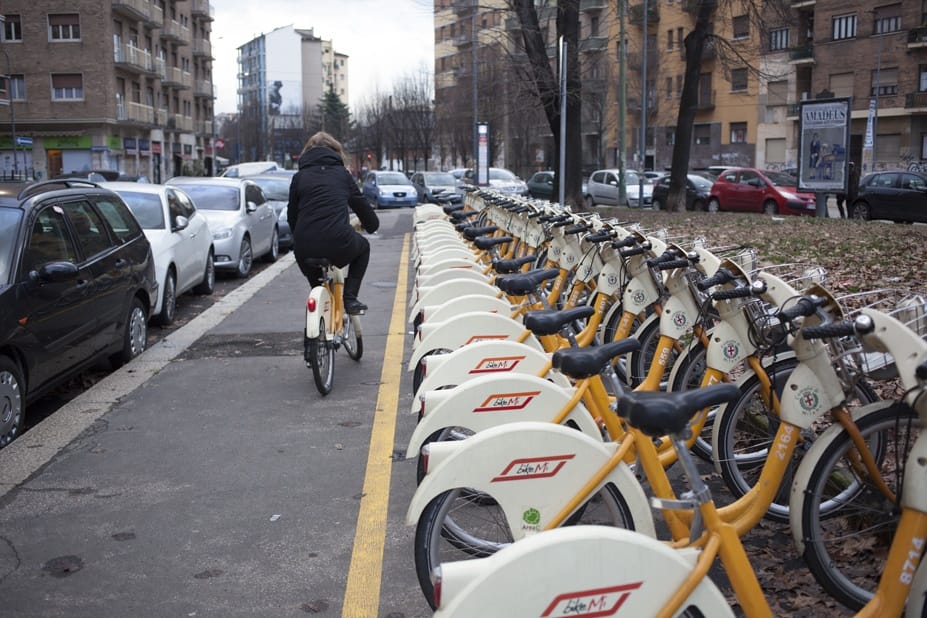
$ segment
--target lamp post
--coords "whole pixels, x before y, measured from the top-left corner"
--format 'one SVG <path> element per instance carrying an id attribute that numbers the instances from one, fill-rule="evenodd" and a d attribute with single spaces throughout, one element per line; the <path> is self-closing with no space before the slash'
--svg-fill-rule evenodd
<path id="1" fill-rule="evenodd" d="M 8 89 L 11 131 L 13 151 L 13 167 L 14 177 L 18 175 L 17 138 L 15 123 L 15 115 L 12 88 L 12 82 L 11 61 L 8 53 L 4 50 L 0 50 L 6 58 L 7 70 L 6 76 Z"/>

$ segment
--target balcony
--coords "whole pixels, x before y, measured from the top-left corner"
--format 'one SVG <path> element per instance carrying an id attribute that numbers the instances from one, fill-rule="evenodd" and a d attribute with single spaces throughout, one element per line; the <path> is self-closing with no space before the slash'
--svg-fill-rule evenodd
<path id="1" fill-rule="evenodd" d="M 136 21 L 149 21 L 152 7 L 148 0 L 113 0 L 112 7 L 114 13 Z"/>
<path id="2" fill-rule="evenodd" d="M 642 3 L 631 6 L 629 12 L 629 23 L 636 25 L 643 25 L 644 9 L 644 4 Z M 660 21 L 658 5 L 651 0 L 647 0 L 647 16 L 648 24 L 654 24 Z"/>
<path id="3" fill-rule="evenodd" d="M 608 7 L 608 3 L 607 0 L 580 0 L 580 11 L 602 10 Z"/>
<path id="4" fill-rule="evenodd" d="M 907 109 L 923 109 L 927 108 L 927 92 L 913 92 L 905 95 L 905 103 L 904 107 Z"/>
<path id="5" fill-rule="evenodd" d="M 117 101 L 116 108 L 117 119 L 121 122 L 129 122 L 149 125 L 153 124 L 154 118 L 154 109 L 150 106 L 132 102 L 127 102 L 123 101 Z"/>
<path id="6" fill-rule="evenodd" d="M 212 58 L 211 51 L 211 43 L 209 40 L 200 38 L 193 41 L 193 56 L 196 57 Z"/>
<path id="7" fill-rule="evenodd" d="M 166 72 L 166 76 L 162 76 L 162 85 L 179 89 L 190 89 L 192 86 L 192 77 L 190 73 L 182 71 L 182 69 L 178 67 L 169 67 Z"/>
<path id="8" fill-rule="evenodd" d="M 607 51 L 608 46 L 608 37 L 589 37 L 580 41 L 579 46 L 580 53 L 599 52 Z"/>
<path id="9" fill-rule="evenodd" d="M 909 31 L 907 46 L 910 49 L 927 47 L 927 26 L 920 26 Z"/>
<path id="10" fill-rule="evenodd" d="M 627 55 L 627 68 L 632 71 L 641 72 L 643 65 L 643 55 L 639 52 L 629 52 Z M 647 66 L 648 72 L 655 72 L 658 66 L 657 57 L 658 59 L 658 53 L 654 50 L 648 50 L 648 61 Z"/>
<path id="11" fill-rule="evenodd" d="M 793 65 L 802 64 L 809 64 L 814 63 L 813 45 L 808 44 L 806 45 L 794 47 L 789 50 L 789 63 Z"/>
<path id="12" fill-rule="evenodd" d="M 196 121 L 196 128 L 197 126 L 196 132 L 201 135 L 209 137 L 213 135 L 214 128 L 212 120 L 204 120 L 202 121 Z"/>
<path id="13" fill-rule="evenodd" d="M 172 41 L 179 45 L 187 45 L 189 40 L 189 28 L 183 26 L 177 22 L 172 20 L 170 21 L 165 21 L 161 27 L 161 38 Z"/>
<path id="14" fill-rule="evenodd" d="M 194 97 L 203 98 L 213 98 L 214 95 L 211 81 L 207 80 L 195 80 L 193 90 Z"/>
<path id="15" fill-rule="evenodd" d="M 640 100 L 633 98 L 627 100 L 627 114 L 638 115 L 642 112 Z M 652 117 L 655 116 L 659 108 L 659 102 L 657 98 L 651 95 L 647 100 L 647 109 L 648 117 Z"/>
<path id="16" fill-rule="evenodd" d="M 168 122 L 168 118 L 170 114 L 166 108 L 161 108 L 156 111 L 156 123 L 158 126 L 165 127 Z"/>
<path id="17" fill-rule="evenodd" d="M 142 50 L 130 44 L 115 44 L 114 49 L 114 58 L 116 67 L 125 70 L 136 73 L 152 73 L 154 65 L 152 56 L 150 52 L 146 50 Z"/>
<path id="18" fill-rule="evenodd" d="M 800 114 L 800 109 L 801 105 L 798 103 L 787 104 L 787 109 L 786 114 L 787 118 L 798 118 Z"/>
<path id="19" fill-rule="evenodd" d="M 705 91 L 699 92 L 699 97 L 696 106 L 696 111 L 704 111 L 713 110 L 715 107 L 715 91 L 713 90 L 709 92 Z"/>
<path id="20" fill-rule="evenodd" d="M 192 0 L 191 7 L 191 16 L 205 19 L 209 21 L 214 21 L 214 8 L 209 5 L 209 0 Z"/>
<path id="21" fill-rule="evenodd" d="M 150 9 L 150 15 L 149 22 L 153 27 L 157 28 L 161 28 L 164 22 L 163 15 L 163 9 L 160 7 L 152 5 Z"/>

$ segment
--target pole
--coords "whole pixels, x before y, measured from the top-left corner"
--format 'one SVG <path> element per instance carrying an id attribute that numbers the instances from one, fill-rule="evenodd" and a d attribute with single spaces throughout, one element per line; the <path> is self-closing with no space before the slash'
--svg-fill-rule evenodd
<path id="1" fill-rule="evenodd" d="M 474 177 L 479 185 L 480 173 L 479 165 L 478 92 L 478 43 L 477 28 L 478 0 L 474 0 L 473 5 L 471 33 L 472 47 L 471 59 L 472 63 L 472 100 L 473 122 L 472 126 L 473 134 L 473 157 Z"/>
<path id="2" fill-rule="evenodd" d="M 872 147 L 872 171 L 875 171 L 875 167 L 877 162 L 877 138 L 878 116 L 878 110 L 880 91 L 879 93 L 880 85 L 881 57 L 882 47 L 884 36 L 879 34 L 879 43 L 877 55 L 877 65 L 875 89 L 875 102 L 873 120 Z"/>
<path id="3" fill-rule="evenodd" d="M 558 200 L 561 205 L 565 203 L 566 165 L 565 166 L 566 148 L 566 123 L 567 101 L 567 43 L 562 35 L 560 41 L 560 130 L 559 153 L 558 188 Z"/>
<path id="4" fill-rule="evenodd" d="M 11 132 L 13 151 L 13 168 L 14 178 L 18 176 L 18 168 L 17 139 L 15 121 L 15 114 L 12 87 L 12 80 L 11 61 L 8 53 L 4 50 L 0 50 L 5 57 L 7 65 L 7 75 L 6 75 L 8 91 L 10 116 Z M 25 167 L 25 159 L 24 161 L 24 169 Z"/>
<path id="5" fill-rule="evenodd" d="M 646 150 L 647 112 L 647 99 L 648 92 L 647 83 L 648 47 L 647 43 L 648 35 L 648 24 L 649 0 L 644 0 L 642 6 L 643 10 L 642 23 L 642 55 L 641 78 L 641 109 L 639 151 L 640 167 L 638 181 L 638 207 L 643 208 L 643 172 L 645 168 Z"/>
<path id="6" fill-rule="evenodd" d="M 626 114 L 626 43 L 625 38 L 626 0 L 618 0 L 619 8 L 619 54 L 619 102 L 617 136 L 617 165 L 619 172 L 619 204 L 627 203 L 625 180 L 625 136 Z"/>

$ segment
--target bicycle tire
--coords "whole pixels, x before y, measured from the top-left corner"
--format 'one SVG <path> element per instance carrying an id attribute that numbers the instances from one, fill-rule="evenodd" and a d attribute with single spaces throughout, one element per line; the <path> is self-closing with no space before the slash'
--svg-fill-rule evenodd
<path id="1" fill-rule="evenodd" d="M 356 327 L 359 322 L 359 316 L 355 315 L 350 315 L 345 313 L 343 317 L 342 336 L 342 342 L 349 357 L 353 360 L 358 361 L 362 358 L 364 350 L 362 336 L 357 334 L 358 329 Z"/>
<path id="2" fill-rule="evenodd" d="M 655 354 L 660 335 L 660 320 L 658 315 L 656 318 L 646 321 L 632 333 L 632 337 L 636 338 L 640 344 L 640 348 L 628 354 L 627 377 L 630 385 L 636 388 L 646 379 Z M 668 377 L 668 369 L 672 367 L 672 359 L 668 359 L 666 372 L 663 377 Z"/>
<path id="3" fill-rule="evenodd" d="M 413 382 L 412 386 L 413 394 L 418 393 L 419 388 L 425 377 L 425 364 L 424 359 L 434 354 L 439 354 L 451 352 L 451 350 L 443 349 L 436 349 L 430 351 L 422 356 L 422 357 L 418 362 L 413 372 Z"/>
<path id="4" fill-rule="evenodd" d="M 446 561 L 486 557 L 513 542 L 511 533 L 505 521 L 505 517 L 494 500 L 487 501 L 485 494 L 479 494 L 480 500 L 475 502 L 465 489 L 455 489 L 444 492 L 433 499 L 421 514 L 416 529 L 414 552 L 416 573 L 424 595 L 431 608 L 436 610 L 431 574 L 433 568 Z M 630 509 L 625 499 L 617 489 L 610 484 L 606 484 L 567 521 L 565 525 L 596 524 L 635 529 Z M 468 532 L 463 534 L 457 522 L 465 514 L 463 509 L 468 509 L 468 521 L 483 522 L 485 527 L 478 537 Z M 451 512 L 456 513 L 452 521 L 458 528 L 446 531 L 445 526 Z"/>
<path id="5" fill-rule="evenodd" d="M 679 355 L 674 363 L 668 390 L 675 392 L 699 388 L 701 384 L 707 365 L 707 352 L 705 346 L 698 340 L 685 348 L 684 353 Z M 708 413 L 702 428 L 691 449 L 694 454 L 704 461 L 712 462 L 712 443 L 711 439 L 714 420 L 718 407 L 713 407 Z"/>
<path id="6" fill-rule="evenodd" d="M 307 340 L 309 362 L 316 387 L 320 394 L 324 396 L 330 393 L 333 387 L 334 371 L 334 347 L 320 335 L 319 337 L 312 338 Z M 325 333 L 324 319 L 320 319 L 320 333 Z"/>
<path id="7" fill-rule="evenodd" d="M 715 420 L 717 426 L 713 446 L 715 458 L 725 483 L 735 500 L 746 494 L 758 481 L 768 454 L 768 447 L 774 438 L 780 422 L 766 407 L 760 392 L 761 388 L 759 377 L 753 374 L 741 388 L 741 396 L 721 410 Z M 795 450 L 788 474 L 782 479 L 776 496 L 768 508 L 765 517 L 773 521 L 789 523 L 789 492 L 795 472 L 800 464 L 802 454 L 810 448 L 811 439 L 806 435 L 804 444 Z M 791 358 L 774 363 L 767 371 L 780 398 L 790 375 L 799 362 Z M 875 402 L 879 398 L 868 384 L 861 382 L 856 385 L 855 399 L 847 403 L 851 406 Z"/>
<path id="8" fill-rule="evenodd" d="M 433 442 L 453 440 L 460 440 L 474 434 L 473 432 L 461 427 L 448 427 L 437 431 L 428 436 L 422 443 L 422 449 L 426 445 Z M 416 483 L 420 484 L 426 474 L 425 463 L 424 459 L 419 451 L 416 466 Z"/>
<path id="9" fill-rule="evenodd" d="M 854 610 L 859 610 L 872 598 L 882 572 L 887 551 L 895 532 L 900 512 L 898 506 L 859 476 L 847 462 L 846 455 L 854 447 L 846 430 L 835 428 L 821 438 L 822 444 L 805 460 L 799 479 L 808 478 L 806 486 L 793 491 L 796 511 L 792 519 L 793 534 L 803 545 L 803 557 L 816 580 L 836 600 Z M 859 416 L 856 422 L 889 486 L 899 495 L 903 468 L 897 464 L 904 461 L 920 430 L 920 423 L 916 413 L 907 406 L 892 404 Z M 906 446 L 899 454 L 898 445 Z M 801 473 L 810 470 L 806 477 Z"/>

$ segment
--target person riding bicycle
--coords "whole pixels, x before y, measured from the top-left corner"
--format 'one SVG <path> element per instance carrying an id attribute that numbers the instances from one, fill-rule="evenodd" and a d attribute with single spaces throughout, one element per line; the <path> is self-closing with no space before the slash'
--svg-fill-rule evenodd
<path id="1" fill-rule="evenodd" d="M 358 293 L 369 262 L 370 248 L 368 240 L 354 229 L 350 223 L 348 206 L 356 214 L 364 230 L 371 234 L 379 228 L 379 220 L 376 213 L 361 193 L 351 174 L 345 167 L 342 145 L 327 132 L 318 132 L 308 139 L 298 160 L 298 170 L 290 183 L 287 219 L 294 236 L 294 253 L 300 269 L 312 287 L 322 283 L 322 269 L 304 264 L 305 258 L 325 258 L 340 268 L 348 266 L 348 273 L 344 281 L 343 297 L 345 310 L 349 315 L 365 312 L 367 307 L 358 300 Z"/>

